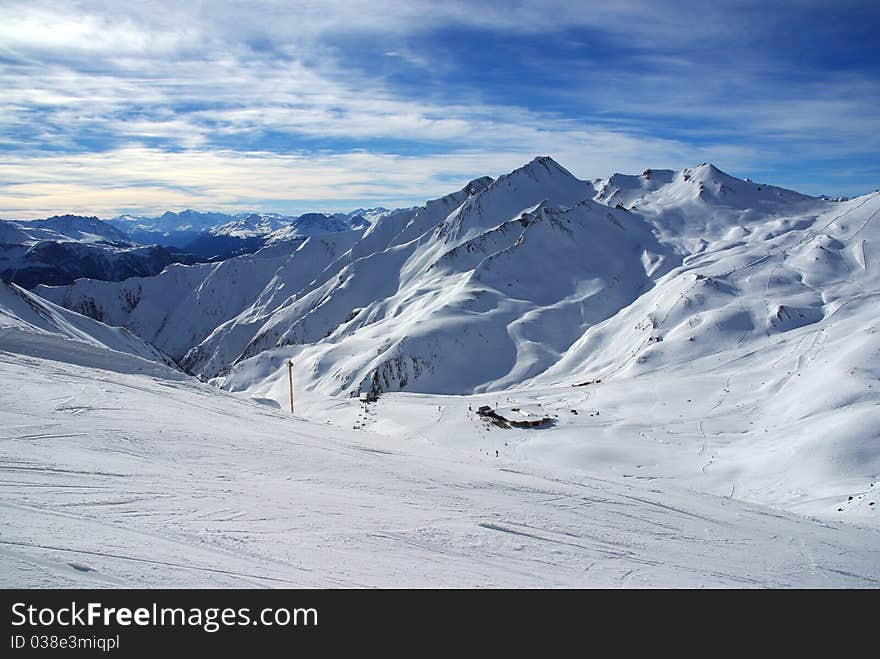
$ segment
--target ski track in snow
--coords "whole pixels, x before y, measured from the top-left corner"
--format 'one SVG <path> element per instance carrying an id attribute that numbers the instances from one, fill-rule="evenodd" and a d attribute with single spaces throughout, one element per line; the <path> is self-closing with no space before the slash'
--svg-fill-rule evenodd
<path id="1" fill-rule="evenodd" d="M 799 516 L 667 486 L 627 484 L 615 478 L 594 478 L 577 471 L 539 468 L 506 460 L 475 460 L 464 452 L 413 439 L 394 439 L 367 431 L 346 431 L 264 412 L 263 407 L 201 385 L 180 385 L 175 397 L 161 396 L 164 386 L 140 375 L 103 374 L 93 386 L 128 405 L 93 411 L 99 422 L 55 410 L 53 402 L 72 387 L 40 369 L 7 363 L 3 364 L 4 387 L 34 387 L 49 395 L 18 397 L 2 411 L 2 419 L 62 417 L 72 427 L 68 437 L 19 438 L 1 444 L 0 472 L 15 476 L 0 479 L 0 555 L 4 585 L 179 586 L 587 586 L 872 586 L 878 578 L 878 532 L 845 525 L 821 525 Z M 124 435 L 140 445 L 139 455 L 115 451 Z M 814 557 L 808 561 L 794 538 L 803 539 Z M 89 370 L 71 365 L 70 374 L 85 377 Z"/>

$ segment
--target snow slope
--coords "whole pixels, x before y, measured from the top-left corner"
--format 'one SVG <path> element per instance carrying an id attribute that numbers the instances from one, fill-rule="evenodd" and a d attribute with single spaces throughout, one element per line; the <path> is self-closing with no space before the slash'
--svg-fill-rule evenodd
<path id="1" fill-rule="evenodd" d="M 0 220 L 0 244 L 5 247 L 10 245 L 27 244 L 32 241 L 32 237 L 13 222 L 4 220 Z"/>
<path id="2" fill-rule="evenodd" d="M 156 349 L 125 329 L 107 326 L 90 318 L 57 306 L 13 284 L 0 280 L 0 350 L 11 354 L 24 355 L 116 370 L 123 372 L 145 372 L 171 379 L 177 378 L 181 375 L 173 361 Z"/>
<path id="3" fill-rule="evenodd" d="M 196 382 L 71 363 L 62 349 L 49 357 L 24 355 L 8 341 L 0 353 L 0 567 L 0 586 L 9 587 L 367 587 L 372 586 L 661 587 L 875 587 L 880 583 L 879 532 L 839 523 L 828 523 L 658 482 L 627 481 L 612 474 L 593 475 L 564 468 L 544 468 L 506 457 L 483 456 L 410 438 L 395 438 L 291 417 L 268 405 Z"/>
<path id="4" fill-rule="evenodd" d="M 726 237 L 731 230 L 735 232 L 771 217 L 798 215 L 828 207 L 828 203 L 790 190 L 737 178 L 723 172 L 711 164 L 706 163 L 676 173 L 669 170 L 647 170 L 640 176 L 616 174 L 604 181 L 594 181 L 592 185 L 597 189 L 596 200 L 611 205 L 619 204 L 643 215 L 655 226 L 664 242 L 676 246 L 685 254 L 697 253 L 707 244 Z"/>
<path id="5" fill-rule="evenodd" d="M 171 265 L 156 277 L 133 278 L 119 283 L 82 279 L 70 287 L 37 287 L 40 294 L 69 308 L 112 325 L 127 327 L 176 359 L 183 359 L 191 348 L 199 344 L 226 322 L 259 301 L 260 294 L 266 289 L 283 291 L 287 282 L 275 273 L 298 254 L 291 276 L 295 284 L 297 276 L 310 282 L 340 250 L 348 249 L 358 236 L 357 231 L 319 237 L 294 245 L 282 243 L 265 248 L 256 253 L 219 262 L 185 266 Z"/>
<path id="6" fill-rule="evenodd" d="M 557 380 L 574 371 L 636 374 L 664 368 L 681 367 L 698 358 L 714 355 L 734 347 L 764 348 L 802 326 L 806 337 L 823 334 L 834 325 L 830 320 L 846 307 L 841 317 L 857 316 L 867 329 L 873 322 L 872 306 L 880 292 L 880 274 L 871 259 L 880 245 L 880 193 L 873 193 L 844 203 L 813 205 L 809 210 L 788 215 L 773 215 L 747 225 L 728 227 L 723 237 L 684 258 L 682 264 L 658 280 L 655 287 L 608 321 L 590 328 L 555 367 L 541 377 L 546 381 Z"/>

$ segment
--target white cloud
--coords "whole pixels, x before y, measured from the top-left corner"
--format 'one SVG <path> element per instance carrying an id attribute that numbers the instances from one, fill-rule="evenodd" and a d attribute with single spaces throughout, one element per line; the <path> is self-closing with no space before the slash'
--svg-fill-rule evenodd
<path id="1" fill-rule="evenodd" d="M 409 206 L 451 192 L 477 176 L 503 174 L 532 159 L 539 151 L 530 142 L 521 150 L 467 150 L 436 155 L 406 156 L 365 152 L 284 154 L 216 150 L 171 152 L 134 145 L 99 154 L 7 156 L 0 165 L 0 215 L 9 218 L 41 217 L 68 211 L 110 217 L 120 212 L 157 213 L 170 208 L 196 207 L 204 209 L 305 211 L 310 210 L 348 210 L 359 205 Z M 595 132 L 574 136 L 567 134 L 534 138 L 555 148 L 546 150 L 581 178 L 610 174 L 613 164 L 627 164 L 626 172 L 643 170 L 646 154 L 668 154 L 676 145 L 620 137 L 612 133 Z M 664 165 L 682 166 L 696 164 L 685 159 L 690 151 L 679 145 L 678 160 Z M 722 148 L 715 153 L 728 161 L 744 159 L 744 154 Z"/>
<path id="2" fill-rule="evenodd" d="M 8 62 L 0 71 L 5 103 L 0 108 L 0 145 L 6 152 L 0 164 L 0 213 L 34 216 L 64 210 L 113 214 L 120 209 L 154 211 L 173 206 L 280 208 L 335 199 L 410 203 L 450 191 L 449 181 L 505 172 L 540 153 L 549 153 L 583 178 L 654 167 L 682 167 L 709 159 L 735 173 L 766 169 L 792 152 L 842 156 L 876 150 L 879 128 L 871 100 L 880 98 L 876 81 L 837 75 L 777 88 L 756 59 L 741 49 L 735 59 L 719 53 L 731 38 L 747 45 L 773 28 L 780 15 L 752 24 L 742 18 L 760 4 L 724 3 L 693 5 L 626 1 L 596 4 L 557 1 L 481 2 L 410 0 L 384 3 L 381 11 L 367 1 L 178 3 L 169 0 L 147 3 L 33 1 L 27 4 L 0 0 L 0 53 Z M 337 57 L 349 38 L 368 35 L 384 44 L 377 52 L 432 75 L 448 65 L 434 60 L 420 38 L 430 30 L 457 25 L 511 33 L 544 33 L 557 40 L 572 26 L 594 28 L 626 53 L 625 61 L 610 69 L 587 62 L 565 63 L 572 83 L 547 92 L 571 103 L 583 98 L 584 120 L 536 110 L 525 96 L 516 106 L 486 102 L 478 88 L 446 98 L 397 90 L 382 74 L 344 68 Z M 262 141 L 266 134 L 276 135 L 275 145 Z M 672 120 L 676 130 L 660 130 Z"/>

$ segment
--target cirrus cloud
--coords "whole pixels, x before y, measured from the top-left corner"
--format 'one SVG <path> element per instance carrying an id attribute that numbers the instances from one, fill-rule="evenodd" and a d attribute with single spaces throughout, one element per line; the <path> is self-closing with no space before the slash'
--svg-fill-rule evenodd
<path id="1" fill-rule="evenodd" d="M 549 153 L 583 178 L 654 167 L 682 167 L 709 159 L 734 173 L 814 192 L 856 193 L 876 187 L 880 88 L 867 27 L 878 11 L 867 3 L 843 2 L 831 21 L 816 2 L 690 4 L 625 1 L 587 6 L 579 2 L 486 2 L 476 12 L 471 3 L 418 0 L 308 2 L 120 3 L 95 1 L 0 2 L 0 82 L 5 90 L 0 116 L 0 214 L 19 217 L 66 211 L 112 214 L 124 211 L 152 212 L 180 206 L 279 210 L 336 209 L 368 203 L 410 204 L 444 192 L 476 175 L 502 173 L 539 153 Z"/>

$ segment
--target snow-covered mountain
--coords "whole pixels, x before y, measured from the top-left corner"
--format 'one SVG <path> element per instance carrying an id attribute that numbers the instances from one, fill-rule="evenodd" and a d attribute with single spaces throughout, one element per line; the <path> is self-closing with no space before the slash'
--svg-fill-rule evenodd
<path id="1" fill-rule="evenodd" d="M 7 246 L 5 245 L 26 244 L 34 240 L 30 234 L 21 228 L 15 223 L 10 221 L 0 220 L 0 245 Z"/>
<path id="2" fill-rule="evenodd" d="M 266 237 L 278 228 L 288 226 L 289 218 L 252 214 L 235 216 L 228 221 L 201 231 L 197 235 L 188 237 L 184 242 L 184 249 L 208 260 L 221 260 L 231 257 L 255 252 L 266 243 Z M 171 241 L 180 237 L 172 234 Z"/>
<path id="3" fill-rule="evenodd" d="M 259 306 L 263 295 L 268 305 L 277 304 L 275 296 L 286 297 L 288 288 L 298 290 L 316 278 L 327 265 L 348 251 L 362 232 L 346 232 L 314 237 L 298 244 L 280 243 L 263 248 L 259 252 L 218 262 L 183 266 L 172 265 L 156 277 L 132 278 L 120 283 L 83 279 L 75 287 L 39 287 L 39 292 L 47 297 L 60 300 L 63 305 L 113 325 L 127 327 L 180 360 L 187 352 L 229 321 L 255 306 Z"/>
<path id="4" fill-rule="evenodd" d="M 119 372 L 153 374 L 168 378 L 183 377 L 175 363 L 161 352 L 124 328 L 110 327 L 93 319 L 57 306 L 11 283 L 0 280 L 0 349 L 18 354 L 106 369 Z"/>
<path id="5" fill-rule="evenodd" d="M 283 226 L 266 235 L 265 243 L 267 244 L 302 239 L 306 237 L 324 234 L 365 229 L 372 224 L 365 217 L 357 212 L 346 214 L 340 213 L 331 215 L 320 213 L 309 213 L 293 218 Z M 374 220 L 378 219 L 384 213 L 370 213 Z"/>
<path id="6" fill-rule="evenodd" d="M 250 212 L 231 214 L 212 212 L 201 212 L 189 209 L 177 213 L 169 211 L 158 217 L 119 216 L 107 221 L 131 239 L 143 244 L 152 243 L 184 247 L 195 238 L 206 235 L 242 238 L 264 237 L 280 230 L 286 230 L 293 238 L 363 228 L 389 211 L 381 208 L 355 210 L 349 213 L 308 213 L 297 216 Z"/>
<path id="7" fill-rule="evenodd" d="M 41 220 L 0 221 L 0 277 L 28 288 L 41 284 L 63 285 L 83 277 L 117 281 L 133 276 L 149 276 L 160 273 L 164 267 L 173 262 L 193 263 L 197 259 L 191 255 L 163 246 L 139 246 L 110 224 L 95 217 L 64 215 Z"/>
<path id="8" fill-rule="evenodd" d="M 182 248 L 204 231 L 232 221 L 232 217 L 226 213 L 202 212 L 190 209 L 177 212 L 168 211 L 157 217 L 149 217 L 126 215 L 119 216 L 107 221 L 138 244 L 159 244 Z"/>
<path id="9" fill-rule="evenodd" d="M 366 221 L 367 223 L 372 224 L 384 215 L 388 214 L 391 210 L 384 207 L 374 207 L 372 208 L 359 208 L 345 214 L 350 221 L 358 217 L 359 217 Z M 356 225 L 351 228 L 358 228 Z"/>
<path id="10" fill-rule="evenodd" d="M 137 515 L 129 519 L 120 507 L 119 485 L 104 493 L 50 485 L 41 496 L 45 505 L 86 506 L 84 516 L 67 514 L 55 527 L 40 518 L 14 525 L 19 565 L 48 565 L 50 583 L 64 580 L 189 585 L 328 584 L 301 566 L 347 566 L 333 577 L 345 584 L 876 586 L 880 527 L 880 192 L 836 202 L 730 176 L 710 165 L 582 181 L 545 156 L 496 179 L 479 177 L 453 193 L 409 209 L 356 212 L 367 224 L 313 235 L 282 232 L 254 253 L 208 264 L 172 265 L 157 275 L 122 282 L 80 280 L 63 287 L 37 287 L 51 313 L 127 329 L 216 388 L 192 379 L 173 382 L 153 372 L 114 371 L 105 351 L 71 364 L 65 349 L 29 353 L 17 338 L 0 345 L 3 385 L 25 391 L 46 390 L 52 395 L 16 397 L 0 420 L 15 429 L 3 448 L 11 460 L 37 466 L 21 477 L 38 485 L 62 469 L 87 488 L 104 478 L 93 464 L 121 477 Z M 60 431 L 29 428 L 21 419 L 71 414 L 70 406 L 101 423 L 78 418 L 71 449 L 56 452 L 53 443 Z M 58 552 L 84 553 L 94 571 L 82 574 L 60 568 Z M 539 421 L 540 428 L 500 428 L 479 410 Z M 86 531 L 124 549 L 107 555 L 63 538 L 86 536 Z M 151 560 L 176 564 L 172 575 L 117 556 L 139 557 L 149 537 Z M 290 404 L 286 361 L 291 358 L 296 383 L 296 417 L 285 413 Z M 31 583 L 33 570 L 15 567 L 16 582 Z M 378 403 L 360 403 L 358 392 L 381 393 Z M 13 287 L 5 308 L 26 306 Z M 290 501 L 309 503 L 294 515 Z"/>
<path id="11" fill-rule="evenodd" d="M 256 213 L 252 212 L 232 214 L 186 210 L 179 213 L 169 212 L 155 218 L 124 215 L 109 221 L 132 240 L 144 244 L 156 244 L 177 247 L 205 259 L 217 260 L 255 252 L 266 244 L 299 240 L 314 235 L 365 228 L 388 211 L 380 208 L 333 214 L 309 213 L 298 216 L 290 216 L 273 213 Z"/>
<path id="12" fill-rule="evenodd" d="M 72 215 L 55 216 L 42 220 L 0 220 L 0 276 L 28 288 L 40 285 L 65 285 L 81 278 L 115 281 L 137 276 L 154 276 L 170 264 L 218 261 L 235 256 L 253 253 L 267 244 L 299 242 L 310 236 L 365 228 L 388 211 L 377 208 L 337 214 L 311 213 L 299 216 L 288 216 L 272 213 L 241 213 L 234 215 L 186 210 L 179 213 L 167 212 L 156 218 L 125 215 L 106 221 L 97 218 Z"/>
<path id="13" fill-rule="evenodd" d="M 72 241 L 86 243 L 99 243 L 103 242 L 125 246 L 133 245 L 128 236 L 121 232 L 110 223 L 93 216 L 89 217 L 68 214 L 39 220 L 0 221 L 0 243 L 12 244 L 29 242 L 53 241 L 57 242 Z"/>
<path id="14" fill-rule="evenodd" d="M 242 270 L 247 293 L 225 296 L 223 290 L 242 284 L 209 274 L 207 268 L 182 268 L 164 274 L 154 285 L 168 292 L 145 297 L 149 304 L 161 304 L 161 309 L 135 309 L 125 302 L 154 282 L 137 280 L 109 285 L 83 281 L 67 289 L 41 289 L 40 293 L 75 309 L 97 309 L 101 317 L 134 329 L 205 378 L 222 377 L 225 386 L 239 390 L 274 375 L 278 363 L 292 353 L 304 364 L 312 385 L 330 394 L 398 390 L 464 393 L 505 389 L 546 372 L 584 340 L 588 330 L 662 289 L 678 289 L 683 260 L 692 259 L 713 240 L 724 247 L 766 223 L 755 237 L 799 227 L 834 204 L 771 186 L 736 179 L 707 164 L 678 172 L 651 169 L 639 176 L 615 175 L 604 181 L 583 182 L 546 156 L 497 179 L 477 179 L 456 193 L 415 208 L 379 214 L 372 225 L 362 220 L 360 233 L 341 231 L 352 218 L 312 214 L 299 218 L 299 223 L 269 234 L 267 245 L 303 237 L 317 223 L 321 241 L 307 241 L 294 252 L 269 249 L 222 267 Z M 193 305 L 191 297 L 209 275 L 222 303 Z M 189 323 L 175 322 L 169 334 L 165 320 L 178 317 L 177 305 L 184 305 Z M 789 213 L 802 219 L 779 219 Z"/>

